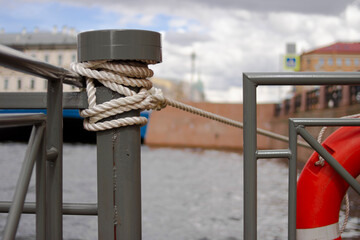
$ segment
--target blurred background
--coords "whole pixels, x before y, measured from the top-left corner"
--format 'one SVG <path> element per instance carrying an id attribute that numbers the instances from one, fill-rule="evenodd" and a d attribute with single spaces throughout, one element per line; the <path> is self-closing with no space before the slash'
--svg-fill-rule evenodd
<path id="1" fill-rule="evenodd" d="M 84 31 L 104 29 L 140 29 L 160 32 L 162 36 L 163 63 L 149 66 L 155 73 L 152 79 L 155 86 L 161 88 L 166 96 L 242 122 L 242 72 L 269 72 L 360 71 L 360 0 L 300 0 L 257 0 L 185 0 L 181 1 L 169 0 L 139 1 L 125 0 L 80 0 L 76 1 L 64 0 L 0 0 L 0 43 L 23 52 L 42 61 L 66 68 L 77 59 L 77 34 Z M 149 120 L 148 125 L 142 128 L 143 152 L 143 213 L 144 239 L 183 239 L 206 240 L 214 239 L 235 240 L 242 238 L 242 132 L 171 108 L 167 108 L 159 112 L 142 112 Z M 359 112 L 360 86 L 260 86 L 257 91 L 259 127 L 287 135 L 287 118 L 292 117 L 338 117 Z M 77 110 L 64 112 L 64 140 L 69 143 L 65 145 L 64 198 L 69 201 L 96 202 L 96 178 L 91 175 L 84 179 L 80 174 L 84 164 L 94 165 L 88 171 L 95 173 L 95 135 L 82 130 L 82 120 Z M 285 239 L 287 220 L 287 163 L 276 160 L 259 164 L 262 193 L 259 197 L 259 228 L 261 239 Z M 0 200 L 8 200 L 14 190 L 10 183 L 16 182 L 16 172 L 21 161 L 9 161 L 9 157 L 22 159 L 26 144 L 19 142 L 28 140 L 28 130 L 21 130 L 16 133 L 0 130 L 0 175 L 3 182 L 0 186 Z M 33 92 L 46 91 L 48 81 L 0 67 L 0 92 Z M 65 239 L 96 239 L 96 219 L 83 217 L 65 217 Z M 342 239 L 360 239 L 358 197 L 352 193 L 351 203 L 352 211 L 349 226 Z M 34 239 L 34 219 L 26 215 L 19 229 L 19 239 Z M 287 147 L 286 145 L 264 137 L 258 137 L 258 147 L 263 149 Z M 304 163 L 311 152 L 304 150 L 299 158 Z M 63 91 L 81 91 L 75 87 L 65 86 Z M 6 214 L 0 214 L 0 224 L 5 224 Z M 311 133 L 316 136 L 320 129 L 314 128 Z M 29 188 L 29 199 L 33 197 L 33 188 Z M 177 169 L 183 169 L 183 175 Z"/>

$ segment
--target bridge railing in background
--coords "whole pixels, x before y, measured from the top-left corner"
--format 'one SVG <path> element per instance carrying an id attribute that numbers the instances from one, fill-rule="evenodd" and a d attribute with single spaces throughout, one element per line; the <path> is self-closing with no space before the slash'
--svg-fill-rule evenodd
<path id="1" fill-rule="evenodd" d="M 350 86 L 350 104 L 355 104 L 360 103 L 360 86 Z"/>
<path id="2" fill-rule="evenodd" d="M 339 107 L 341 104 L 342 98 L 343 96 L 342 91 L 345 90 L 342 86 L 336 85 L 338 86 L 325 86 L 325 102 L 328 108 Z"/>
<path id="3" fill-rule="evenodd" d="M 306 110 L 310 110 L 317 109 L 318 108 L 319 100 L 319 89 L 312 89 L 314 90 L 307 91 L 306 94 L 306 104 L 305 108 Z"/>
<path id="4" fill-rule="evenodd" d="M 352 105 L 360 103 L 360 86 L 356 85 L 349 86 L 347 85 L 338 85 L 334 86 L 324 85 L 325 86 L 315 87 L 314 85 L 314 89 L 308 90 L 304 90 L 304 92 L 295 94 L 291 99 L 286 99 L 280 104 L 275 104 L 274 113 L 275 117 L 283 116 L 287 116 L 292 114 L 297 113 L 308 111 L 319 110 L 331 108 L 335 108 Z"/>

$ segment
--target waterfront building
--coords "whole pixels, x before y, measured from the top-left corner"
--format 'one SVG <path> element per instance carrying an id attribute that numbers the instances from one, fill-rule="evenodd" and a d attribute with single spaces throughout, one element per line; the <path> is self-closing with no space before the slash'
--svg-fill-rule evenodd
<path id="1" fill-rule="evenodd" d="M 327 72 L 344 71 L 350 72 L 353 71 L 360 71 L 360 42 L 336 42 L 336 43 L 323 47 L 319 48 L 306 52 L 302 53 L 300 58 L 301 60 L 300 71 L 323 71 Z"/>
<path id="2" fill-rule="evenodd" d="M 70 63 L 77 61 L 77 39 L 75 29 L 68 29 L 64 27 L 60 32 L 54 27 L 53 31 L 42 32 L 36 29 L 32 32 L 28 32 L 24 29 L 21 33 L 7 33 L 3 30 L 0 30 L 0 44 L 4 45 L 23 52 L 28 55 L 39 60 L 64 68 L 69 69 Z M 0 66 L 0 92 L 45 92 L 47 88 L 47 80 L 11 70 Z M 190 94 L 190 84 L 186 82 L 166 79 L 154 78 L 152 80 L 155 86 L 161 88 L 166 96 L 174 96 L 173 99 L 188 101 L 191 99 Z M 204 89 L 197 86 L 193 91 L 193 101 L 204 101 Z M 64 91 L 75 91 L 79 89 L 76 87 L 64 84 Z"/>
<path id="3" fill-rule="evenodd" d="M 54 27 L 53 31 L 43 32 L 36 29 L 32 32 L 28 32 L 24 29 L 21 33 L 6 33 L 4 30 L 0 31 L 0 44 L 4 45 L 23 52 L 28 55 L 41 61 L 47 62 L 53 65 L 69 69 L 70 63 L 77 60 L 77 41 L 75 29 L 68 29 L 64 27 L 60 32 Z M 0 66 L 0 92 L 42 92 L 47 90 L 47 80 L 18 72 Z M 74 91 L 78 88 L 64 84 L 64 91 Z"/>

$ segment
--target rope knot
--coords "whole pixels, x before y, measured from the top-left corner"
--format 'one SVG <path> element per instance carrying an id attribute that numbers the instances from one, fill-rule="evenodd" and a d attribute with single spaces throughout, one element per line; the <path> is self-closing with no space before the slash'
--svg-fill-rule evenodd
<path id="1" fill-rule="evenodd" d="M 151 104 L 150 109 L 157 110 L 159 111 L 160 110 L 166 107 L 168 103 L 167 103 L 166 99 L 163 94 L 162 90 L 158 88 L 153 87 L 149 90 L 148 91 L 152 99 L 151 100 Z"/>
<path id="2" fill-rule="evenodd" d="M 137 116 L 101 121 L 100 120 L 126 112 L 134 110 L 144 110 L 149 109 L 160 110 L 168 105 L 166 99 L 163 95 L 161 89 L 154 88 L 152 83 L 148 78 L 153 77 L 153 71 L 149 69 L 147 63 L 135 61 L 90 61 L 88 62 L 71 64 L 71 69 L 79 75 L 86 77 L 86 89 L 88 97 L 89 108 L 81 111 L 81 116 L 85 118 L 84 123 L 84 129 L 91 131 L 98 131 L 121 127 L 131 125 L 145 125 L 147 121 L 146 117 Z M 117 99 L 113 99 L 109 101 L 99 104 L 96 103 L 96 89 L 93 81 L 96 80 L 106 87 L 124 96 Z M 130 88 L 135 87 L 140 88 L 139 93 Z"/>

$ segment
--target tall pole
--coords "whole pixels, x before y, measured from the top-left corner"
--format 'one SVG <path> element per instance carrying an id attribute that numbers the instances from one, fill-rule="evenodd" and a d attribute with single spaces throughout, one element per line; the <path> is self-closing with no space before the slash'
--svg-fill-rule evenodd
<path id="1" fill-rule="evenodd" d="M 140 125 L 134 125 L 97 132 L 97 158 L 98 202 L 98 239 L 116 240 L 139 240 L 142 238 L 141 233 L 141 191 L 140 152 L 141 148 Z M 80 33 L 78 37 L 78 56 L 79 62 L 99 60 L 124 60 L 161 62 L 161 49 L 160 34 L 155 32 L 135 30 L 104 30 Z M 119 94 L 102 86 L 98 86 L 96 93 L 97 103 L 99 104 L 109 100 L 121 97 Z M 112 118 L 139 116 L 140 111 L 130 111 L 130 112 L 119 114 Z M 134 88 L 135 92 L 140 89 Z"/>
<path id="2" fill-rule="evenodd" d="M 192 52 L 191 57 L 191 73 L 190 90 L 190 100 L 193 101 L 194 101 L 194 99 L 193 94 L 194 96 L 193 87 L 195 79 L 195 69 L 196 53 L 194 52 Z"/>

